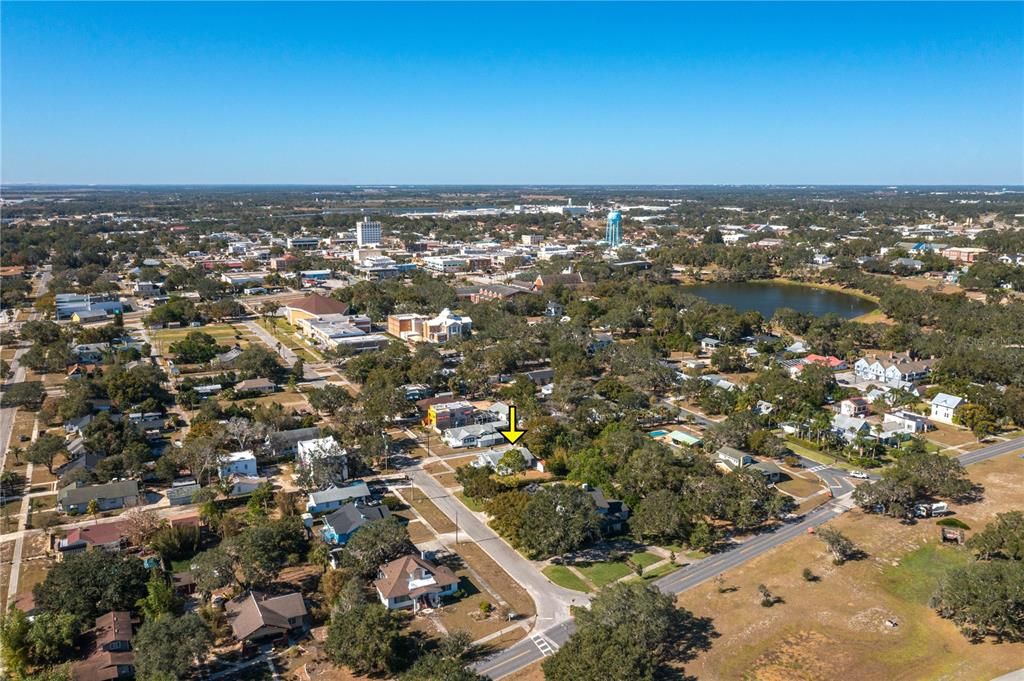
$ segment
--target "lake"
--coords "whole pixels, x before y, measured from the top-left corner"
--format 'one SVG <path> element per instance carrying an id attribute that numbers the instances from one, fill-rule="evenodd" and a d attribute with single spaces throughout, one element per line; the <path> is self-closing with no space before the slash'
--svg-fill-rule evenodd
<path id="1" fill-rule="evenodd" d="M 876 305 L 870 301 L 854 295 L 795 284 L 785 284 L 773 282 L 711 282 L 700 284 L 682 286 L 686 292 L 699 296 L 715 304 L 729 305 L 741 311 L 758 311 L 766 319 L 771 319 L 777 309 L 788 308 L 817 316 L 832 313 L 847 319 L 856 317 L 876 309 Z"/>

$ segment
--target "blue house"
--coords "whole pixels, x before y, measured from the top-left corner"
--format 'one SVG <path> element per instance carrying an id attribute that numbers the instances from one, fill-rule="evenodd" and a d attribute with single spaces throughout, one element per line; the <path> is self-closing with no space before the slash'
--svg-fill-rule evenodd
<path id="1" fill-rule="evenodd" d="M 345 504 L 338 510 L 325 517 L 321 532 L 321 536 L 324 542 L 331 545 L 344 545 L 357 530 L 368 522 L 385 519 L 392 515 L 385 505 L 369 506 L 357 503 Z"/>

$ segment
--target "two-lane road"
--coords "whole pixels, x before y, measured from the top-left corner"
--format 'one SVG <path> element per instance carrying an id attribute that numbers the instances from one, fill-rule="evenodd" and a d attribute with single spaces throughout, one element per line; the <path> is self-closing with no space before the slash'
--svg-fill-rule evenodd
<path id="1" fill-rule="evenodd" d="M 797 537 L 834 519 L 854 506 L 850 494 L 852 487 L 849 480 L 842 478 L 844 493 L 832 501 L 811 511 L 798 522 L 778 524 L 773 530 L 755 536 L 726 550 L 686 566 L 656 581 L 655 586 L 666 594 L 677 594 L 695 587 L 727 571 L 766 553 Z M 542 659 L 551 654 L 554 647 L 540 645 L 532 638 L 527 638 L 473 665 L 476 671 L 493 679 L 500 679 Z M 1024 437 L 1002 442 L 957 457 L 962 465 L 967 466 L 1024 448 Z M 574 630 L 574 622 L 568 621 L 546 630 L 540 635 L 556 646 L 561 646 Z M 821 469 L 818 474 L 825 472 L 830 480 L 839 479 L 843 473 L 835 469 Z"/>

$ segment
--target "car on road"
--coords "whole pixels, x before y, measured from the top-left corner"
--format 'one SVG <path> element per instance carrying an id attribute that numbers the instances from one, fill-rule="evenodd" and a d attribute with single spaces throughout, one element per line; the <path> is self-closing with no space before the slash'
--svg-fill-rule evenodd
<path id="1" fill-rule="evenodd" d="M 869 479 L 869 475 L 862 471 L 851 471 L 848 476 L 859 479 Z"/>

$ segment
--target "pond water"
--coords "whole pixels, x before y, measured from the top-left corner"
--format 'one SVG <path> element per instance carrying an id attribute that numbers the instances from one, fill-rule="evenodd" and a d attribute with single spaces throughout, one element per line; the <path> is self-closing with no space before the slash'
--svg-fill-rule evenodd
<path id="1" fill-rule="evenodd" d="M 875 304 L 868 300 L 853 295 L 806 286 L 773 282 L 710 282 L 682 287 L 687 292 L 701 297 L 712 303 L 729 305 L 740 311 L 756 310 L 766 319 L 770 319 L 778 308 L 788 308 L 817 316 L 832 313 L 848 319 L 870 312 L 876 308 Z"/>

